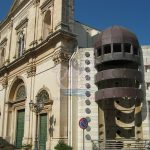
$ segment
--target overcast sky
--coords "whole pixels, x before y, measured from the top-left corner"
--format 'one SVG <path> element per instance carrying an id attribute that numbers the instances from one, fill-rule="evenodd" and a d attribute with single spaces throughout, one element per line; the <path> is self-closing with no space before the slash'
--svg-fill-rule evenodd
<path id="1" fill-rule="evenodd" d="M 136 34 L 138 38 L 140 43 L 146 45 L 150 45 L 150 0 L 75 0 L 75 19 L 83 23 L 95 28 L 102 30 L 110 26 L 116 25 L 120 25 L 126 27 L 132 31 Z M 6 16 L 8 12 L 13 0 L 0 0 L 0 20 L 3 20 Z"/>

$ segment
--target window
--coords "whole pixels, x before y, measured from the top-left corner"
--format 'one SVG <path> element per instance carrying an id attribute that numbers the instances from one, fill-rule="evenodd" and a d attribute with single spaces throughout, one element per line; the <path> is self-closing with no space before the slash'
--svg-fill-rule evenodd
<path id="1" fill-rule="evenodd" d="M 89 75 L 86 75 L 85 78 L 88 82 L 90 79 L 91 79 Z"/>
<path id="2" fill-rule="evenodd" d="M 91 88 L 91 85 L 88 83 L 86 83 L 85 86 L 88 90 L 89 89 Z"/>
<path id="3" fill-rule="evenodd" d="M 46 39 L 51 31 L 52 30 L 51 27 L 51 11 L 49 10 L 45 13 L 44 22 L 43 34 L 43 38 Z"/>
<path id="4" fill-rule="evenodd" d="M 26 98 L 26 94 L 25 87 L 26 86 L 23 85 L 19 86 L 19 87 L 16 94 L 16 101 L 23 100 Z"/>
<path id="5" fill-rule="evenodd" d="M 18 57 L 21 57 L 23 55 L 25 46 L 25 36 L 23 32 L 24 31 L 22 31 L 18 33 Z"/>
<path id="6" fill-rule="evenodd" d="M 50 100 L 49 97 L 49 95 L 47 91 L 46 90 L 42 90 L 37 96 L 37 102 L 41 102 L 40 101 L 46 102 Z"/>
<path id="7" fill-rule="evenodd" d="M 119 129 L 115 132 L 119 135 L 121 134 L 121 131 Z"/>
<path id="8" fill-rule="evenodd" d="M 86 72 L 90 72 L 91 71 L 89 67 L 86 67 L 85 70 Z"/>
<path id="9" fill-rule="evenodd" d="M 120 117 L 117 117 L 117 120 L 120 120 Z"/>
<path id="10" fill-rule="evenodd" d="M 113 52 L 121 52 L 121 44 L 117 43 L 119 44 L 113 44 Z"/>
<path id="11" fill-rule="evenodd" d="M 137 47 L 133 47 L 133 53 L 134 55 L 138 55 L 138 48 Z"/>
<path id="12" fill-rule="evenodd" d="M 145 72 L 150 72 L 150 65 L 146 65 L 145 68 Z"/>
<path id="13" fill-rule="evenodd" d="M 124 46 L 124 52 L 129 53 L 131 53 L 131 44 L 127 43 L 125 43 Z"/>
<path id="14" fill-rule="evenodd" d="M 90 57 L 90 53 L 89 52 L 85 52 L 85 56 L 88 57 Z"/>
<path id="15" fill-rule="evenodd" d="M 97 49 L 97 56 L 101 56 L 102 55 L 102 51 L 101 47 Z"/>
<path id="16" fill-rule="evenodd" d="M 90 60 L 85 60 L 85 64 L 89 65 L 90 64 Z"/>
<path id="17" fill-rule="evenodd" d="M 146 86 L 147 90 L 150 90 L 150 82 L 146 83 Z"/>
<path id="18" fill-rule="evenodd" d="M 17 38 L 17 46 L 16 50 L 17 50 L 15 55 L 14 58 L 16 58 L 16 56 L 19 57 L 21 57 L 23 54 L 25 50 L 26 42 L 26 38 L 27 28 L 28 22 L 28 18 L 23 18 L 25 19 L 22 19 L 16 27 L 15 30 L 16 28 Z"/>
<path id="19" fill-rule="evenodd" d="M 104 45 L 104 54 L 112 53 L 111 52 L 111 45 L 109 43 L 108 45 Z"/>
<path id="20" fill-rule="evenodd" d="M 90 97 L 91 95 L 90 91 L 86 91 L 85 94 L 87 97 Z"/>

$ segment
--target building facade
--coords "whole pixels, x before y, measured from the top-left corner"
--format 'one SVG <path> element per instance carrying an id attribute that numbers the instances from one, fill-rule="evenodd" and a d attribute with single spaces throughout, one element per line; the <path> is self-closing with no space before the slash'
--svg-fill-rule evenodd
<path id="1" fill-rule="evenodd" d="M 144 46 L 142 46 L 141 56 L 143 51 L 143 61 L 141 58 L 141 67 L 136 71 L 140 71 L 133 75 L 134 69 L 129 64 L 122 66 L 124 64 L 119 61 L 113 66 L 117 69 L 108 68 L 111 66 L 107 66 L 103 71 L 97 73 L 96 69 L 92 69 L 95 67 L 95 63 L 94 48 L 79 48 L 74 54 L 70 60 L 72 64 L 70 70 L 71 70 L 70 77 L 71 80 L 70 85 L 71 94 L 70 105 L 70 112 L 72 120 L 70 120 L 71 127 L 73 128 L 72 133 L 71 139 L 69 138 L 71 144 L 74 145 L 75 149 L 82 149 L 83 145 L 83 141 L 82 139 L 83 131 L 79 128 L 75 128 L 78 126 L 78 122 L 80 118 L 85 117 L 89 121 L 89 125 L 85 131 L 85 145 L 86 149 L 98 149 L 96 148 L 109 149 L 140 149 L 146 150 L 146 146 L 149 142 L 149 100 L 148 96 L 149 92 L 148 90 L 145 91 L 145 86 L 148 81 L 148 75 L 144 75 L 145 71 L 145 57 L 149 57 L 144 50 Z M 112 55 L 111 52 L 121 53 L 121 48 L 118 52 L 114 50 L 109 53 L 104 54 L 103 53 L 104 57 L 116 58 L 107 55 Z M 137 87 L 132 89 L 134 90 L 137 88 L 140 92 L 135 92 L 131 89 L 127 92 L 128 87 L 132 88 L 132 85 Z M 99 79 L 103 81 L 104 80 L 111 82 L 108 83 L 100 83 Z M 140 80 L 141 84 L 135 84 L 135 79 Z M 110 88 L 115 88 L 112 92 L 108 92 L 106 95 L 107 90 L 113 90 Z M 113 82 L 112 83 L 109 78 L 114 79 L 118 79 Z M 97 95 L 98 88 L 101 91 L 100 95 Z M 138 97 L 141 93 L 142 95 L 139 102 Z M 115 85 L 116 81 L 122 85 Z M 120 82 L 118 76 L 123 78 Z M 96 87 L 97 83 L 99 83 L 99 88 Z M 148 52 L 149 50 L 149 46 L 146 46 Z M 100 62 L 108 61 L 104 59 Z M 132 80 L 128 81 L 129 76 Z M 121 88 L 123 88 L 123 92 L 121 92 Z M 142 64 L 144 59 L 144 65 Z M 112 73 L 108 73 L 109 70 Z M 133 84 L 130 82 L 133 80 Z M 95 102 L 96 98 L 98 102 Z M 141 142 L 139 145 L 138 141 Z M 126 56 L 130 54 L 126 54 Z M 143 77 L 145 76 L 145 80 Z"/>
<path id="2" fill-rule="evenodd" d="M 36 133 L 36 122 L 37 118 L 35 113 L 30 110 L 29 105 L 30 101 L 37 102 L 42 99 L 45 103 L 44 109 L 38 116 L 39 120 L 38 125 L 38 131 L 39 149 L 52 149 L 60 139 L 68 140 L 68 118 L 67 105 L 68 97 L 61 94 L 61 89 L 68 86 L 68 72 L 69 58 L 75 47 L 75 34 L 73 34 L 73 1 L 69 1 L 55 0 L 46 0 L 42 1 L 32 0 L 23 0 L 21 1 L 15 0 L 7 17 L 0 25 L 0 51 L 1 55 L 0 82 L 0 96 L 1 102 L 0 107 L 1 111 L 0 124 L 0 137 L 15 145 L 17 148 L 21 148 L 22 144 L 32 144 L 34 148 L 34 144 Z M 60 79 L 62 75 L 64 79 Z"/>
<path id="3" fill-rule="evenodd" d="M 92 28 L 74 20 L 74 4 L 73 0 L 15 0 L 8 15 L 4 21 L 0 23 L 0 109 L 0 137 L 14 145 L 19 149 L 22 145 L 31 144 L 33 150 L 35 147 L 36 135 L 38 138 L 38 144 L 39 150 L 53 150 L 59 140 L 63 140 L 70 145 L 76 150 L 82 149 L 83 145 L 83 130 L 79 128 L 78 122 L 80 118 L 84 117 L 88 120 L 89 125 L 84 134 L 85 142 L 85 149 L 89 150 L 97 148 L 99 141 L 108 139 L 106 135 L 104 126 L 111 129 L 111 124 L 108 120 L 103 127 L 100 125 L 104 122 L 104 115 L 100 108 L 100 103 L 95 102 L 95 93 L 98 89 L 95 83 L 95 74 L 99 71 L 95 69 L 95 59 L 93 46 L 101 31 Z M 150 104 L 149 89 L 150 83 L 149 78 L 150 60 L 149 56 L 150 46 L 143 46 L 140 56 L 140 66 L 143 66 L 143 61 L 145 67 L 135 68 L 143 74 L 139 80 L 143 83 L 137 87 L 144 90 L 146 87 L 146 96 L 143 91 L 143 100 L 137 109 L 134 106 L 133 110 L 141 110 L 140 116 L 137 120 L 141 120 L 139 129 L 133 129 L 138 136 L 132 136 L 132 139 L 149 140 L 149 112 Z M 44 102 L 44 108 L 37 113 L 30 106 L 31 102 L 40 104 L 41 101 Z M 116 136 L 110 139 L 115 140 L 120 136 Z M 134 123 L 130 122 L 130 127 L 134 127 Z M 131 139 L 131 137 L 124 137 L 124 139 Z M 131 119 L 135 120 L 132 113 Z"/>

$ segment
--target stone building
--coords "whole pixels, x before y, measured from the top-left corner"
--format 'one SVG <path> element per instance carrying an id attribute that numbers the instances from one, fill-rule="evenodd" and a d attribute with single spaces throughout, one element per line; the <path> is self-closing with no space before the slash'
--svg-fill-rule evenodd
<path id="1" fill-rule="evenodd" d="M 16 145 L 17 148 L 20 148 L 22 144 L 30 144 L 34 145 L 34 142 L 36 134 L 36 122 L 37 118 L 35 113 L 30 110 L 29 105 L 30 101 L 37 102 L 41 100 L 45 102 L 44 110 L 40 112 L 39 116 L 38 131 L 39 149 L 52 149 L 59 139 L 65 139 L 67 142 L 68 136 L 68 127 L 67 105 L 68 97 L 61 94 L 61 89 L 68 86 L 68 68 L 69 58 L 75 47 L 75 34 L 73 34 L 73 0 L 64 2 L 61 0 L 14 0 L 13 4 L 5 20 L 0 25 L 0 54 L 1 58 L 0 79 L 0 96 L 1 100 L 0 107 L 1 112 L 0 121 L 0 137 L 2 137 L 11 143 Z M 61 79 L 62 75 L 64 79 Z"/>
<path id="2" fill-rule="evenodd" d="M 94 50 L 93 46 L 98 36 L 102 32 L 74 20 L 74 7 L 73 0 L 14 0 L 13 4 L 5 20 L 0 23 L 0 109 L 0 137 L 15 145 L 18 149 L 22 147 L 22 145 L 31 144 L 32 148 L 36 148 L 35 140 L 38 140 L 38 144 L 39 150 L 53 150 L 59 140 L 63 140 L 70 145 L 76 150 L 81 150 L 83 145 L 82 136 L 83 132 L 78 126 L 79 118 L 86 117 L 89 123 L 89 125 L 85 132 L 85 148 L 88 150 L 92 149 L 95 141 L 106 140 L 105 136 L 102 136 L 99 119 L 102 116 L 98 105 L 95 101 L 95 93 L 97 90 L 95 83 L 94 77 L 97 71 L 95 68 L 94 58 Z M 148 96 L 150 83 L 148 73 L 150 62 L 149 46 L 142 46 L 144 56 L 146 88 L 147 87 L 145 104 L 142 103 L 144 107 L 145 116 L 141 123 L 143 123 L 140 127 L 140 135 L 139 139 L 144 140 L 149 139 L 149 125 L 149 106 L 150 97 Z M 40 108 L 37 104 L 41 105 L 44 101 L 44 107 Z M 144 68 L 139 70 L 144 74 Z M 143 81 L 142 87 L 144 91 L 144 79 Z M 116 141 L 116 137 L 111 139 Z"/>

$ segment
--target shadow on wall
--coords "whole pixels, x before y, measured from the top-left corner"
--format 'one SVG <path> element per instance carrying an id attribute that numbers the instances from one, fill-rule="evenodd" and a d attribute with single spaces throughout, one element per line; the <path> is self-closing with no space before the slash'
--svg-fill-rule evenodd
<path id="1" fill-rule="evenodd" d="M 54 115 L 51 116 L 49 121 L 50 125 L 49 131 L 50 137 L 53 137 L 54 127 L 56 124 L 56 117 L 55 119 Z"/>

